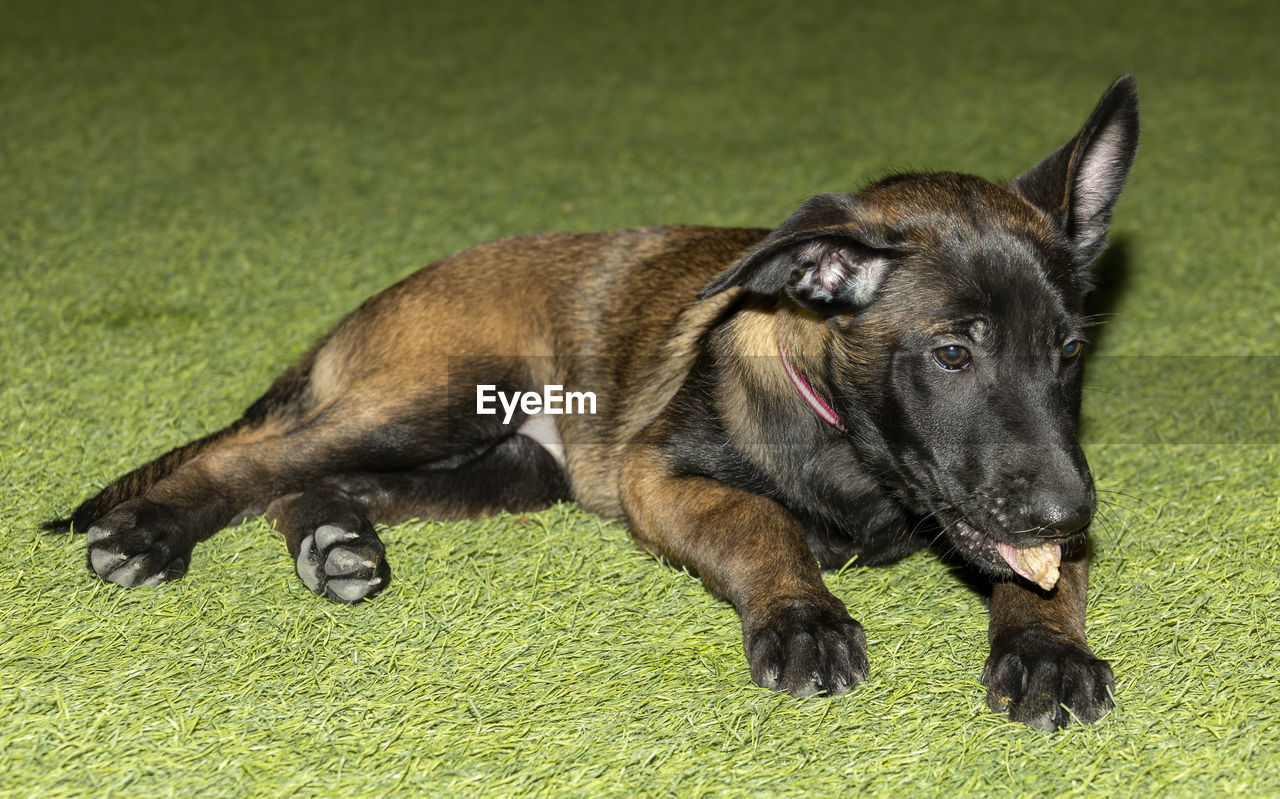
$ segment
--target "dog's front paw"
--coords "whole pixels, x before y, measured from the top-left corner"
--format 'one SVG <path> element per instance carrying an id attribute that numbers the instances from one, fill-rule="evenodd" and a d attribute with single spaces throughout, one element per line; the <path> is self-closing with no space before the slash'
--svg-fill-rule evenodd
<path id="1" fill-rule="evenodd" d="M 1075 722 L 1090 723 L 1098 720 L 1114 706 L 1111 694 L 1114 684 L 1113 672 L 1107 662 L 1099 659 L 1086 647 L 1064 640 L 1047 630 L 1022 630 L 999 635 L 994 642 L 981 681 L 988 687 L 987 703 L 994 711 L 1008 714 L 1009 718 L 1040 730 L 1051 731 Z"/>
<path id="2" fill-rule="evenodd" d="M 837 695 L 845 693 L 867 677 L 869 667 L 866 652 L 865 634 L 861 625 L 850 617 L 842 604 L 832 597 L 828 600 L 806 598 L 785 601 L 770 608 L 744 624 L 745 647 L 753 681 L 761 686 L 799 696 L 818 694 Z"/>
<path id="3" fill-rule="evenodd" d="M 391 571 L 386 559 L 384 546 L 372 528 L 351 530 L 336 524 L 324 524 L 303 539 L 295 564 L 297 575 L 311 590 L 334 601 L 351 604 L 374 597 L 384 589 L 390 581 Z"/>
<path id="4" fill-rule="evenodd" d="M 162 506 L 144 499 L 136 499 L 118 505 L 91 525 L 87 532 L 87 560 L 91 569 L 104 580 L 127 587 L 158 584 L 179 579 L 186 574 L 194 544 L 171 512 Z"/>

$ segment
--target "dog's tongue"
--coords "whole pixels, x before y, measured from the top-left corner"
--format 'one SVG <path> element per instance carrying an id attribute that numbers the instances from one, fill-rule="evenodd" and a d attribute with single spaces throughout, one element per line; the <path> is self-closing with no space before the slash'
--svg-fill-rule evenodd
<path id="1" fill-rule="evenodd" d="M 1061 559 L 1061 546 L 1056 543 L 1046 542 L 1034 547 L 1015 547 L 1004 542 L 997 542 L 997 549 L 1000 555 L 1015 573 L 1032 582 L 1047 591 L 1053 588 L 1059 577 L 1059 567 Z"/>

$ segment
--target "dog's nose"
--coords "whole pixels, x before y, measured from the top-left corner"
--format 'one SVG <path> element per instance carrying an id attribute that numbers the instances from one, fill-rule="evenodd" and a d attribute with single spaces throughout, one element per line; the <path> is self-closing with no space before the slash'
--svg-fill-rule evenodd
<path id="1" fill-rule="evenodd" d="M 1059 536 L 1067 536 L 1087 526 L 1091 521 L 1095 506 L 1091 499 L 1076 499 L 1059 496 L 1042 496 L 1035 506 L 1038 526 Z"/>

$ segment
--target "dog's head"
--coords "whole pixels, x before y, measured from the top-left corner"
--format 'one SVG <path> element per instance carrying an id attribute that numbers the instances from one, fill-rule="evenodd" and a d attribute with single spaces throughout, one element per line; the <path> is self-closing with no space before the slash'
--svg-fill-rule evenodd
<path id="1" fill-rule="evenodd" d="M 1104 248 L 1111 216 L 1137 150 L 1138 116 L 1135 82 L 1124 75 L 1104 95 L 1080 132 L 1050 157 L 1006 185 L 958 174 L 912 174 L 887 178 L 854 195 L 813 196 L 764 241 L 703 290 L 704 298 L 738 285 L 755 294 L 786 297 L 821 321 L 808 327 L 823 338 L 823 363 L 811 365 L 865 461 L 914 512 L 935 516 L 956 548 L 994 576 L 1020 575 L 1049 588 L 1056 579 L 1060 543 L 1084 532 L 1096 506 L 1092 480 L 1077 437 L 1086 328 L 1079 309 L 1090 284 L 1090 267 Z"/>

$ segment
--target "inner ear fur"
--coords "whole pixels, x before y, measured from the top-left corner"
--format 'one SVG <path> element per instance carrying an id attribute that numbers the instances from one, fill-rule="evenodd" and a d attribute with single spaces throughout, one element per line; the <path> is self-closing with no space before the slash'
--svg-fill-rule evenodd
<path id="1" fill-rule="evenodd" d="M 1127 179 L 1136 155 L 1139 135 L 1139 118 L 1136 80 L 1127 74 L 1117 79 L 1102 97 L 1078 134 L 1045 160 L 1012 181 L 1010 185 L 1017 193 L 1050 216 L 1069 242 L 1077 269 L 1083 272 L 1092 264 L 1105 248 L 1113 210 Z"/>
<path id="2" fill-rule="evenodd" d="M 742 287 L 753 293 L 766 296 L 786 295 L 813 312 L 825 316 L 856 310 L 872 300 L 890 266 L 892 253 L 887 244 L 885 232 L 859 223 L 857 219 L 858 198 L 845 194 L 821 194 L 810 198 L 776 230 L 733 266 L 705 287 L 698 297 L 707 298 L 733 287 Z"/>

